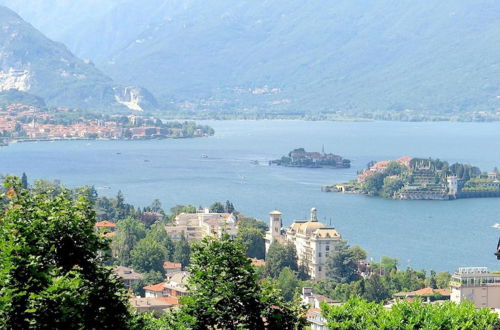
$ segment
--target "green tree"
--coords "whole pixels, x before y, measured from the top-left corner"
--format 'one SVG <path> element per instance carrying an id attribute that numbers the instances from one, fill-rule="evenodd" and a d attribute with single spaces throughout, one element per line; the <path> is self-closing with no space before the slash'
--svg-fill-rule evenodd
<path id="1" fill-rule="evenodd" d="M 385 287 L 384 283 L 381 278 L 378 274 L 373 274 L 365 283 L 365 292 L 364 296 L 367 300 L 372 301 L 379 302 L 384 301 L 391 297 L 389 290 Z"/>
<path id="2" fill-rule="evenodd" d="M 277 287 L 281 292 L 285 301 L 292 301 L 297 290 L 300 286 L 300 281 L 297 277 L 296 273 L 288 267 L 284 267 L 281 271 L 277 279 Z"/>
<path id="3" fill-rule="evenodd" d="M 365 250 L 358 245 L 354 245 L 350 247 L 354 260 L 357 262 L 365 261 L 366 260 L 368 255 L 366 250 Z"/>
<path id="4" fill-rule="evenodd" d="M 130 329 L 132 319 L 127 306 L 127 295 L 121 281 L 112 276 L 111 271 L 103 266 L 99 251 L 107 248 L 106 245 L 94 231 L 95 217 L 93 206 L 81 193 L 73 199 L 69 190 L 63 189 L 55 195 L 53 190 L 46 192 L 40 189 L 36 191 L 23 190 L 19 179 L 7 178 L 7 192 L 2 196 L 7 202 L 6 210 L 0 216 L 0 328 L 5 329 L 101 329 L 111 327 Z"/>
<path id="5" fill-rule="evenodd" d="M 130 252 L 138 242 L 145 237 L 146 232 L 143 223 L 134 218 L 129 218 L 122 220 L 117 223 L 117 232 L 112 241 L 111 247 L 113 256 L 115 257 L 120 265 L 127 266 L 131 264 L 130 256 Z"/>
<path id="6" fill-rule="evenodd" d="M 163 272 L 163 264 L 167 259 L 168 255 L 168 251 L 163 245 L 158 242 L 148 238 L 144 238 L 137 243 L 131 251 L 130 254 L 131 262 L 133 269 L 139 272 L 145 272 L 154 271 Z"/>
<path id="7" fill-rule="evenodd" d="M 22 189 L 28 189 L 28 179 L 26 173 L 23 172 L 22 175 L 21 181 L 21 185 Z"/>
<path id="8" fill-rule="evenodd" d="M 295 245 L 290 243 L 286 243 L 283 245 L 278 242 L 274 242 L 270 245 L 266 259 L 266 274 L 274 278 L 278 277 L 280 273 L 283 268 L 288 267 L 294 271 L 298 271 L 297 257 L 296 252 Z"/>
<path id="9" fill-rule="evenodd" d="M 436 275 L 436 284 L 437 288 L 444 289 L 450 288 L 449 287 L 449 283 L 451 279 L 451 276 L 449 272 L 441 272 Z"/>
<path id="10" fill-rule="evenodd" d="M 378 195 L 383 186 L 384 182 L 385 175 L 377 172 L 367 177 L 364 182 L 362 187 L 365 192 L 371 195 Z"/>
<path id="11" fill-rule="evenodd" d="M 233 213 L 235 210 L 234 206 L 228 199 L 225 204 L 225 212 L 228 213 Z"/>
<path id="12" fill-rule="evenodd" d="M 261 259 L 265 259 L 265 244 L 263 232 L 259 229 L 250 227 L 240 227 L 237 236 L 237 240 L 244 244 L 247 249 L 247 255 L 254 258 Z"/>
<path id="13" fill-rule="evenodd" d="M 209 208 L 211 213 L 224 213 L 225 211 L 225 209 L 224 205 L 220 202 L 214 202 Z"/>
<path id="14" fill-rule="evenodd" d="M 246 255 L 244 246 L 236 241 L 231 240 L 228 235 L 224 235 L 220 240 L 208 237 L 193 245 L 193 252 L 188 283 L 189 295 L 182 300 L 181 310 L 178 312 L 183 320 L 190 323 L 189 328 L 196 329 L 218 328 L 223 329 L 301 329 L 306 324 L 303 315 L 304 310 L 298 304 L 284 302 L 279 293 L 272 285 L 264 284 L 261 288 L 258 284 L 255 271 Z"/>
<path id="15" fill-rule="evenodd" d="M 174 243 L 171 239 L 166 232 L 164 223 L 161 221 L 157 221 L 147 230 L 146 234 L 146 238 L 152 241 L 158 242 L 161 245 L 166 248 L 167 252 L 167 259 L 172 260 L 174 252 Z"/>
<path id="16" fill-rule="evenodd" d="M 334 281 L 338 283 L 347 283 L 355 281 L 360 278 L 357 272 L 357 266 L 355 257 L 352 249 L 350 249 L 346 241 L 341 240 L 335 244 L 333 251 L 330 252 L 329 256 L 326 261 L 326 276 Z"/>
<path id="17" fill-rule="evenodd" d="M 172 258 L 174 262 L 181 263 L 183 268 L 187 267 L 190 263 L 191 249 L 189 243 L 185 237 L 186 236 L 182 235 L 180 240 L 176 241 L 174 244 L 174 249 L 173 256 Z"/>

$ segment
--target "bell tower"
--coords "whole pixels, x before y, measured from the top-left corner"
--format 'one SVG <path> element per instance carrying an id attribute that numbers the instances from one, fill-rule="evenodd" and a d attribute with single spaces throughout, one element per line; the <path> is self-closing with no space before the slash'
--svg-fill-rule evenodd
<path id="1" fill-rule="evenodd" d="M 276 210 L 271 212 L 270 213 L 270 227 L 271 237 L 273 242 L 278 239 L 279 236 L 281 236 L 282 220 L 282 213 Z"/>

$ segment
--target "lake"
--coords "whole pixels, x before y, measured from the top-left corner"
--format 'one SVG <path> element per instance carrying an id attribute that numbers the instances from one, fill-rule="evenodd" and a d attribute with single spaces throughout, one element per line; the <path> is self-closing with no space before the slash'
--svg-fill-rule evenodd
<path id="1" fill-rule="evenodd" d="M 402 268 L 411 266 L 417 269 L 453 270 L 462 266 L 487 266 L 493 269 L 500 268 L 494 253 L 500 232 L 490 226 L 500 221 L 500 199 L 467 199 L 451 201 L 395 201 L 363 196 L 320 192 L 321 185 L 342 182 L 351 179 L 372 160 L 396 159 L 404 155 L 416 157 L 434 157 L 453 162 L 458 161 L 478 166 L 485 172 L 500 164 L 500 123 L 474 123 L 328 122 L 289 121 L 206 121 L 217 131 L 214 137 L 191 139 L 136 141 L 75 141 L 20 143 L 0 148 L 0 173 L 20 174 L 26 172 L 31 183 L 36 178 L 59 179 L 68 186 L 89 185 L 112 188 L 98 190 L 99 194 L 114 195 L 121 189 L 129 202 L 141 206 L 149 205 L 153 199 L 159 198 L 166 209 L 177 204 L 209 205 L 214 201 L 232 201 L 236 208 L 243 213 L 268 221 L 268 212 L 276 208 L 283 213 L 284 224 L 289 225 L 293 220 L 307 218 L 311 207 L 317 207 L 319 220 L 334 225 L 349 243 L 361 245 L 375 261 L 384 255 L 398 258 Z M 302 147 L 309 151 L 320 151 L 323 145 L 326 152 L 335 153 L 352 160 L 352 169 L 310 169 L 267 166 L 269 160 L 279 158 L 295 148 Z"/>

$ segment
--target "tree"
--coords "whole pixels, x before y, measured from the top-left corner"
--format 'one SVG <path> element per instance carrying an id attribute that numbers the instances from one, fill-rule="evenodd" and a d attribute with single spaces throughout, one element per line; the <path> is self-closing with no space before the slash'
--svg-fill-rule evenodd
<path id="1" fill-rule="evenodd" d="M 111 247 L 113 256 L 117 259 L 120 265 L 127 266 L 131 265 L 130 256 L 130 252 L 138 242 L 145 237 L 145 231 L 144 224 L 134 218 L 129 218 L 122 220 L 117 223 L 117 232 L 112 241 Z"/>
<path id="2" fill-rule="evenodd" d="M 448 302 L 441 304 L 426 304 L 417 298 L 414 302 L 403 301 L 393 305 L 392 309 L 386 310 L 381 304 L 365 301 L 354 296 L 341 306 L 331 306 L 325 303 L 321 304 L 322 313 L 327 321 L 328 329 L 452 329 L 469 329 L 473 330 L 488 329 L 499 329 L 500 323 L 497 314 L 487 309 L 477 310 L 472 303 L 468 302 L 459 304 Z"/>
<path id="3" fill-rule="evenodd" d="M 390 273 L 393 270 L 397 270 L 398 260 L 399 259 L 389 257 L 387 256 L 382 256 L 381 259 L 381 267 L 386 273 Z"/>
<path id="4" fill-rule="evenodd" d="M 58 329 L 99 329 L 111 327 L 130 328 L 132 319 L 127 306 L 127 295 L 121 281 L 113 276 L 111 271 L 103 266 L 100 250 L 107 248 L 106 243 L 94 232 L 95 216 L 92 204 L 81 194 L 72 199 L 70 191 L 62 188 L 60 193 L 26 190 L 21 189 L 21 183 L 19 179 L 7 178 L 7 192 L 1 197 L 7 201 L 6 210 L 0 216 L 0 328 L 5 329 L 21 328 Z"/>
<path id="5" fill-rule="evenodd" d="M 189 243 L 185 237 L 186 236 L 182 235 L 180 240 L 176 241 L 174 244 L 174 249 L 173 256 L 172 258 L 174 262 L 181 263 L 183 268 L 189 266 L 190 262 L 191 249 Z"/>
<path id="6" fill-rule="evenodd" d="M 28 189 L 28 179 L 26 173 L 23 172 L 22 174 L 21 185 L 22 189 Z"/>
<path id="7" fill-rule="evenodd" d="M 193 244 L 193 251 L 188 288 L 189 295 L 182 300 L 178 317 L 189 323 L 189 327 L 193 329 L 205 329 L 209 328 L 226 329 L 302 329 L 305 324 L 304 311 L 301 306 L 296 303 L 287 303 L 280 297 L 279 292 L 274 286 L 266 282 L 262 287 L 258 285 L 257 277 L 249 259 L 245 256 L 245 248 L 241 243 L 231 240 L 227 234 L 220 239 L 206 237 L 201 242 Z M 180 324 L 174 322 L 169 324 Z"/>
<path id="8" fill-rule="evenodd" d="M 247 251 L 247 256 L 259 259 L 265 259 L 265 245 L 264 236 L 261 230 L 256 228 L 246 227 L 240 227 L 237 236 L 237 240 L 241 242 L 246 247 Z"/>
<path id="9" fill-rule="evenodd" d="M 382 189 L 384 181 L 385 175 L 377 172 L 371 175 L 366 178 L 364 183 L 363 184 L 363 190 L 367 193 L 373 195 L 378 195 L 379 191 Z"/>
<path id="10" fill-rule="evenodd" d="M 149 210 L 152 212 L 160 213 L 164 213 L 161 202 L 160 203 L 159 199 L 155 199 L 149 207 Z"/>
<path id="11" fill-rule="evenodd" d="M 370 301 L 381 302 L 391 297 L 389 290 L 385 287 L 380 275 L 376 274 L 372 274 L 372 276 L 366 281 L 365 288 L 365 292 L 364 297 Z"/>
<path id="12" fill-rule="evenodd" d="M 364 261 L 367 259 L 367 251 L 362 248 L 358 245 L 353 245 L 355 246 L 351 246 L 350 249 L 352 253 L 354 260 L 359 263 L 359 262 Z"/>
<path id="13" fill-rule="evenodd" d="M 124 219 L 125 218 L 127 214 L 124 199 L 123 193 L 119 190 L 116 197 L 116 201 L 115 205 L 116 211 L 116 216 L 118 220 Z"/>
<path id="14" fill-rule="evenodd" d="M 148 238 L 144 238 L 138 242 L 130 252 L 131 264 L 135 271 L 142 272 L 146 272 L 153 271 L 164 272 L 163 265 L 168 256 L 168 251 L 163 245 L 158 242 Z"/>
<path id="15" fill-rule="evenodd" d="M 288 267 L 284 267 L 281 271 L 277 279 L 277 287 L 281 292 L 285 301 L 292 301 L 297 290 L 300 286 L 300 281 L 297 277 L 294 271 L 293 271 Z"/>
<path id="16" fill-rule="evenodd" d="M 356 280 L 359 278 L 359 274 L 357 272 L 357 266 L 353 251 L 349 247 L 346 241 L 342 240 L 336 243 L 333 250 L 330 254 L 326 261 L 326 276 L 334 281 L 338 283 L 348 283 Z"/>
<path id="17" fill-rule="evenodd" d="M 436 284 L 437 288 L 443 289 L 447 289 L 449 287 L 449 283 L 451 279 L 451 276 L 449 272 L 441 272 L 436 275 Z"/>
<path id="18" fill-rule="evenodd" d="M 174 243 L 167 233 L 165 229 L 164 223 L 161 221 L 157 221 L 147 230 L 146 234 L 146 238 L 152 241 L 158 242 L 161 245 L 166 248 L 167 254 L 167 259 L 170 260 L 173 258 L 174 250 Z"/>
<path id="19" fill-rule="evenodd" d="M 287 243 L 283 245 L 278 242 L 274 242 L 270 245 L 266 259 L 266 274 L 274 278 L 278 277 L 280 273 L 283 268 L 288 267 L 294 271 L 298 271 L 297 257 L 296 252 L 295 246 L 291 243 Z"/>
<path id="20" fill-rule="evenodd" d="M 210 207 L 210 212 L 213 213 L 223 213 L 225 212 L 225 208 L 223 204 L 220 202 L 214 202 Z"/>
<path id="21" fill-rule="evenodd" d="M 232 213 L 236 210 L 235 209 L 232 203 L 228 200 L 227 199 L 225 206 L 225 212 L 228 213 Z"/>

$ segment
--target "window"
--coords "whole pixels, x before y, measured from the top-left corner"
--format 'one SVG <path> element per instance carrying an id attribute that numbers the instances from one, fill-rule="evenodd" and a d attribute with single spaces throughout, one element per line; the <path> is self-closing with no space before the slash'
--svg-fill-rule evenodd
<path id="1" fill-rule="evenodd" d="M 318 266 L 318 271 L 321 272 L 322 271 L 322 267 L 320 266 Z"/>
<path id="2" fill-rule="evenodd" d="M 328 250 L 329 252 L 330 248 L 327 244 L 326 249 L 327 252 Z"/>
<path id="3" fill-rule="evenodd" d="M 329 253 L 327 251 L 325 254 L 325 257 L 328 257 L 329 255 Z"/>
<path id="4" fill-rule="evenodd" d="M 318 254 L 318 257 L 321 257 L 322 255 L 320 251 Z"/>

